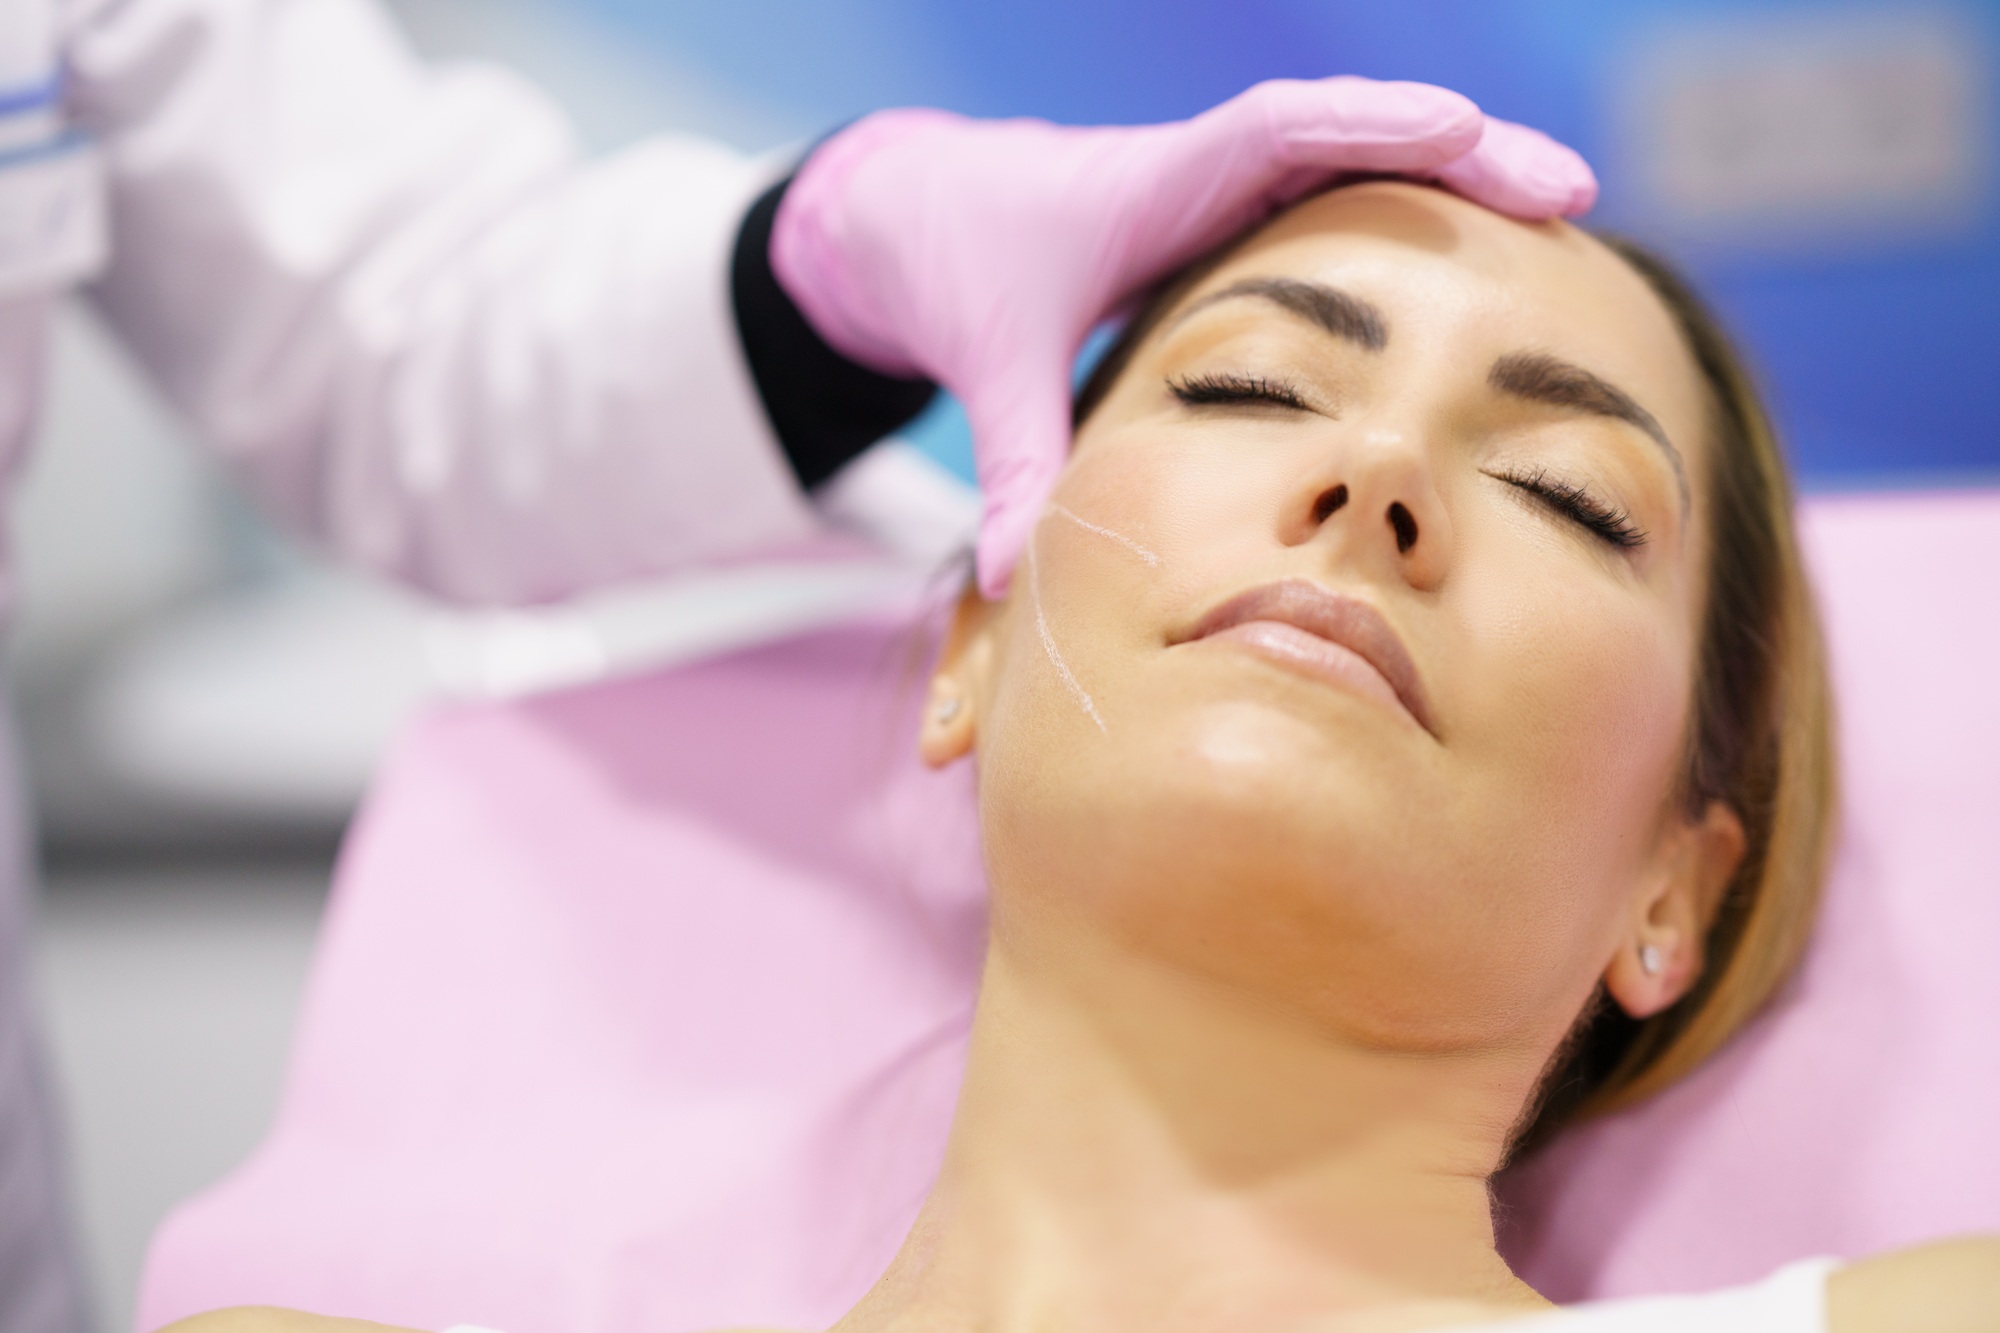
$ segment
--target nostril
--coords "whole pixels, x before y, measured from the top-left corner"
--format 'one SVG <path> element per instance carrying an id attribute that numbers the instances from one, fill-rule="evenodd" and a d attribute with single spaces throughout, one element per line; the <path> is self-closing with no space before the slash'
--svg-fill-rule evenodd
<path id="1" fill-rule="evenodd" d="M 1401 502 L 1393 502 L 1389 508 L 1387 516 L 1389 524 L 1394 530 L 1399 553 L 1407 553 L 1418 541 L 1418 526 L 1412 514 Z"/>
<path id="2" fill-rule="evenodd" d="M 1339 484 L 1320 494 L 1313 507 L 1313 520 L 1315 524 L 1322 524 L 1347 503 L 1349 496 L 1348 487 L 1344 484 Z"/>

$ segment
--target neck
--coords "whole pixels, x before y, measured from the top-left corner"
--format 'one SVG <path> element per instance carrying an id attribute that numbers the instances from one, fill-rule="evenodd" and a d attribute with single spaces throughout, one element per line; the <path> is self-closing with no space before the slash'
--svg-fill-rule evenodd
<path id="1" fill-rule="evenodd" d="M 1519 1312 L 1541 1301 L 1508 1271 L 1495 1249 L 1487 1184 L 1535 1071 L 1520 1055 L 1385 1053 L 1331 1036 L 1229 991 L 1172 971 L 1066 922 L 1059 941 L 996 922 L 961 1101 L 940 1179 L 892 1268 L 835 1333 L 1016 1333 L 1217 1333 L 1413 1329 Z"/>

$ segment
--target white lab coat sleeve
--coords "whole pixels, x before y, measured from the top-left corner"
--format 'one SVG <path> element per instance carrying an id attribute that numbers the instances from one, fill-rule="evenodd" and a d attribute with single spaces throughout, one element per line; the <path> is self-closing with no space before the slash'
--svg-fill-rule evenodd
<path id="1" fill-rule="evenodd" d="M 781 546 L 811 536 L 816 521 L 765 418 L 735 333 L 728 265 L 740 218 L 780 169 L 698 140 L 661 137 L 594 164 L 581 164 L 563 117 L 538 93 L 499 70 L 422 65 L 372 0 L 89 0 L 67 12 L 66 44 L 72 117 L 103 146 L 113 254 L 92 294 L 141 362 L 282 522 L 344 558 L 458 601 L 524 603 L 701 561 Z"/>

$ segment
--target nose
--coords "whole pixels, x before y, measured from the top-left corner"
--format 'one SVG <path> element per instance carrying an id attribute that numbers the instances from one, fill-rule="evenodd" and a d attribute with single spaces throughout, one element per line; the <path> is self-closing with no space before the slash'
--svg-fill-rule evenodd
<path id="1" fill-rule="evenodd" d="M 1452 537 L 1449 514 L 1437 490 L 1427 451 L 1402 431 L 1381 428 L 1366 430 L 1320 459 L 1295 482 L 1282 511 L 1280 537 L 1288 546 L 1317 542 L 1329 548 L 1337 560 L 1353 562 L 1426 592 L 1438 586 L 1448 569 Z"/>

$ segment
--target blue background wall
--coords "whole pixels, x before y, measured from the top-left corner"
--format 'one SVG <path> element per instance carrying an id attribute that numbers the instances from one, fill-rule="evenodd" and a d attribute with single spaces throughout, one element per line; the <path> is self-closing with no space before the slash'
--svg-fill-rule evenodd
<path id="1" fill-rule="evenodd" d="M 1438 82 L 1470 94 L 1491 112 L 1543 127 L 1581 149 L 1599 169 L 1606 189 L 1595 220 L 1659 246 L 1688 268 L 1748 346 L 1766 381 L 1805 483 L 1818 488 L 2000 477 L 2000 216 L 1993 186 L 2000 1 L 1920 4 L 1705 4 L 1682 0 L 1409 0 L 1372 4 L 1343 0 L 1029 0 L 989 4 L 872 0 L 682 2 L 578 0 L 620 36 L 672 51 L 802 126 L 830 127 L 876 106 L 923 102 L 979 114 L 1032 114 L 1070 122 L 1126 122 L 1189 115 L 1260 78 L 1346 72 Z M 1952 79 L 1957 121 L 1943 131 L 1959 153 L 1945 176 L 1872 202 L 1852 186 L 1825 206 L 1749 207 L 1691 220 L 1649 187 L 1648 116 L 1665 114 L 1644 92 L 1661 67 L 1694 70 L 1698 95 L 1705 62 L 1735 67 L 1737 93 L 1748 78 L 1765 120 L 1821 122 L 1814 96 L 1840 114 L 1897 114 L 1898 98 L 1923 100 Z M 945 410 L 924 425 L 927 447 L 964 465 L 962 429 Z M 1882 90 L 1877 53 L 1913 52 L 1915 88 Z M 1786 63 L 1803 51 L 1811 88 L 1785 84 Z M 1767 132 L 1761 150 L 1785 167 L 1794 150 Z M 1757 117 L 1717 112 L 1724 132 Z"/>

